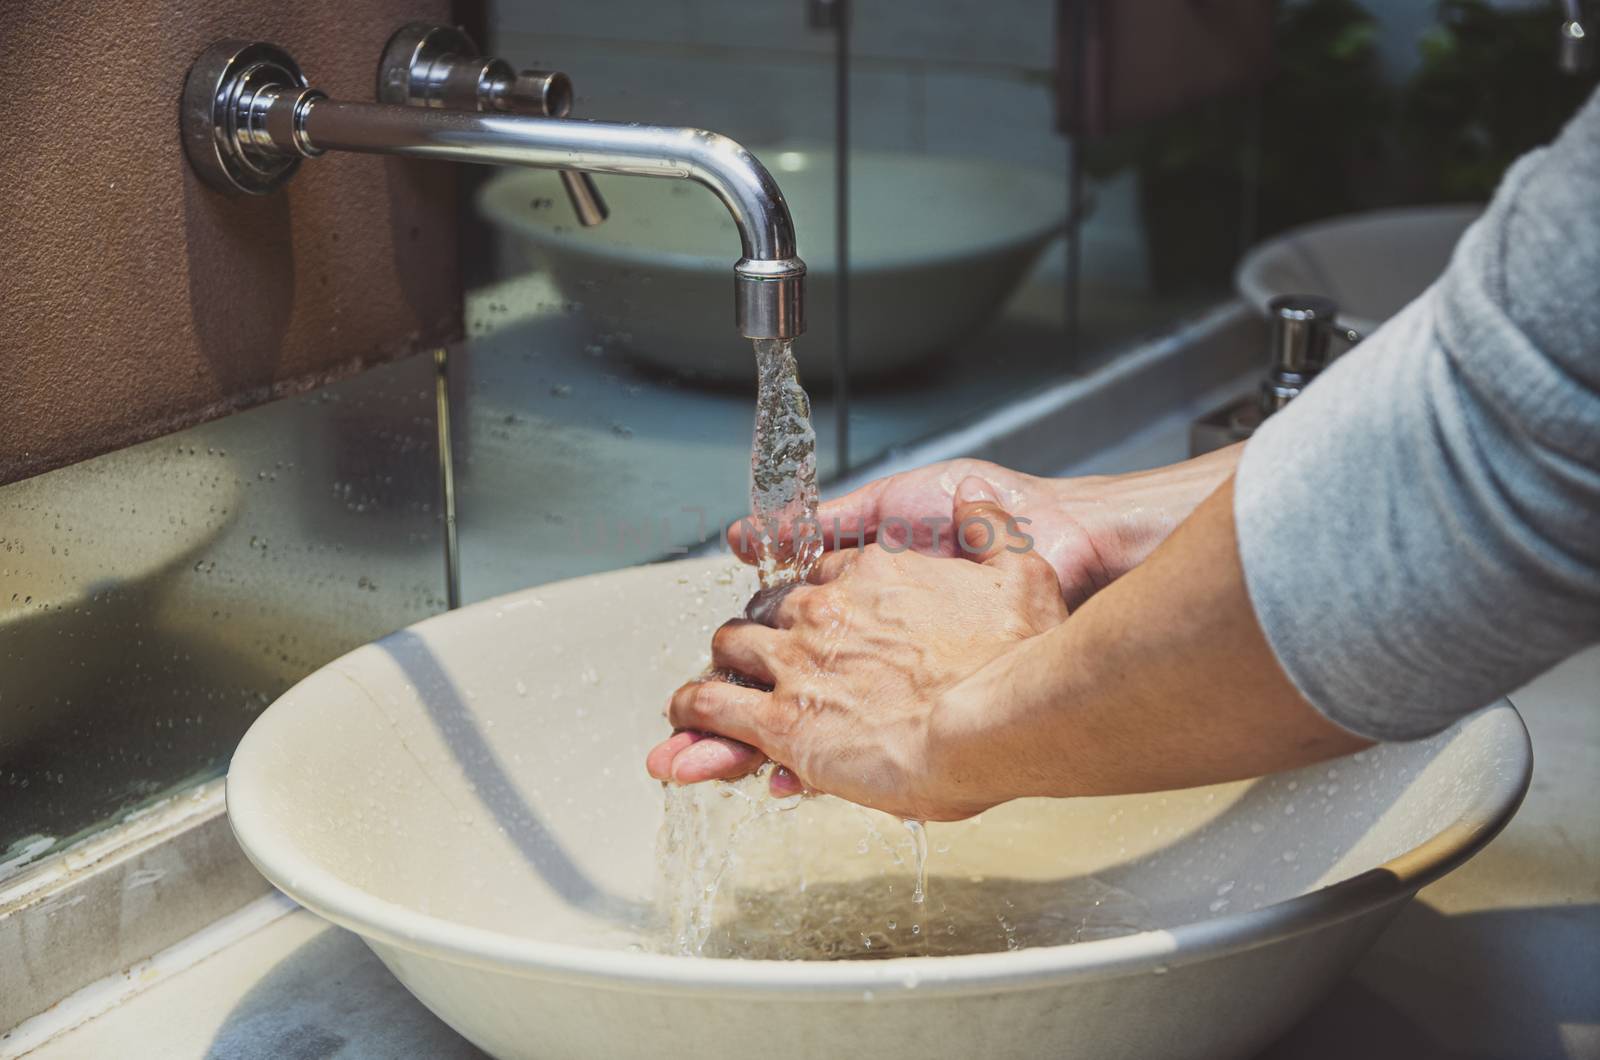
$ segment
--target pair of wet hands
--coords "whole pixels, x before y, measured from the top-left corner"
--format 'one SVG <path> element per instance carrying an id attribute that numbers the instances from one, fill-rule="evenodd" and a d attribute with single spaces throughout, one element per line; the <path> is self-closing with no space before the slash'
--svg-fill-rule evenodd
<path id="1" fill-rule="evenodd" d="M 983 808 L 948 801 L 927 743 L 933 710 L 953 697 L 982 698 L 967 679 L 1014 645 L 1065 620 L 1067 612 L 1056 570 L 1035 549 L 984 478 L 969 476 L 938 491 L 962 539 L 933 550 L 891 542 L 827 551 L 803 582 L 760 592 L 750 601 L 744 618 L 727 622 L 712 637 L 713 670 L 675 691 L 666 714 L 675 731 L 647 755 L 646 770 L 659 780 L 683 784 L 744 776 L 775 760 L 768 787 L 777 798 L 820 790 L 887 811 L 927 819 L 953 819 Z"/>

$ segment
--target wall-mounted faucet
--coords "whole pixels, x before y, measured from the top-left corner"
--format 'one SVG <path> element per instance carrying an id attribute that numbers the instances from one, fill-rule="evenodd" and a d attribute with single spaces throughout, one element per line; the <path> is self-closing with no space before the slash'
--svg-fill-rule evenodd
<path id="1" fill-rule="evenodd" d="M 804 332 L 804 262 L 797 256 L 792 219 L 779 187 L 756 157 L 730 138 L 700 129 L 577 120 L 560 116 L 570 107 L 571 85 L 563 73 L 516 71 L 503 62 L 478 58 L 469 38 L 455 30 L 408 25 L 390 39 L 379 66 L 379 103 L 342 103 L 310 87 L 296 63 L 283 49 L 262 42 L 222 41 L 205 50 L 189 70 L 182 105 L 183 141 L 192 165 L 207 182 L 225 191 L 266 195 L 289 181 L 302 161 L 333 150 L 564 170 L 579 219 L 592 224 L 604 217 L 604 204 L 582 173 L 595 172 L 693 180 L 709 188 L 729 210 L 740 234 L 743 256 L 734 266 L 736 324 L 750 338 L 793 338 Z"/>

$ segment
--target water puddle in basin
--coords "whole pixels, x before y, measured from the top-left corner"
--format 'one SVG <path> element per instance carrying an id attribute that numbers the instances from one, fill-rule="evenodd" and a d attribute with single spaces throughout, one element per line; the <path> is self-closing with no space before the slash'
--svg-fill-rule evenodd
<path id="1" fill-rule="evenodd" d="M 709 932 L 701 956 L 788 960 L 850 960 L 924 956 L 950 956 L 1065 944 L 1131 934 L 1153 926 L 1144 903 L 1127 892 L 1090 876 L 1065 882 L 934 875 L 927 881 L 928 897 L 920 904 L 878 879 L 820 883 L 799 894 L 789 890 L 737 890 L 731 895 L 732 915 L 719 920 Z"/>
<path id="2" fill-rule="evenodd" d="M 997 952 L 1115 937 L 1153 928 L 1156 920 L 1144 900 L 1096 875 L 1053 872 L 1051 852 L 1070 848 L 1074 826 L 1033 818 L 1024 835 L 1012 824 L 996 834 L 981 821 L 952 826 L 902 828 L 893 818 L 834 800 L 771 799 L 760 776 L 733 783 L 670 789 L 656 853 L 662 872 L 658 894 L 659 921 L 638 946 L 656 952 L 689 956 L 781 960 L 852 960 Z M 1036 848 L 1033 856 L 995 856 L 1019 839 Z M 1016 876 L 975 872 L 978 864 L 1005 864 Z"/>

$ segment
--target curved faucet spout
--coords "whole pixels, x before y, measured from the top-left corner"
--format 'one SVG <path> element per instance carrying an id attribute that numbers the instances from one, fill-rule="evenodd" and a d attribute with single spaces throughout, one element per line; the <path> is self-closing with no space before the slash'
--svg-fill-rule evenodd
<path id="1" fill-rule="evenodd" d="M 691 180 L 710 189 L 730 212 L 740 235 L 743 257 L 735 266 L 735 311 L 740 332 L 751 338 L 794 338 L 804 331 L 803 286 L 806 267 L 797 254 L 793 221 L 783 194 L 770 173 L 751 152 L 727 136 L 692 128 L 502 115 L 375 104 L 345 103 L 318 97 L 296 101 L 285 99 L 274 106 L 298 108 L 301 153 L 311 155 L 333 150 Z"/>
<path id="2" fill-rule="evenodd" d="M 338 150 L 431 158 L 473 163 L 499 164 L 693 180 L 709 188 L 727 207 L 739 230 L 745 258 L 777 261 L 796 257 L 794 228 L 782 191 L 755 155 L 725 135 L 691 128 L 491 114 L 314 99 L 305 104 L 301 125 L 310 153 Z"/>

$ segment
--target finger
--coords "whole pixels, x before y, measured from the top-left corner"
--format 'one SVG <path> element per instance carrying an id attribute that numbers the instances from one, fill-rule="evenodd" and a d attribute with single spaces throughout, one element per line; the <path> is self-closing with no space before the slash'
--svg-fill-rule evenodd
<path id="1" fill-rule="evenodd" d="M 726 540 L 734 553 L 741 561 L 754 564 L 757 559 L 757 546 L 761 539 L 760 527 L 752 516 L 746 516 L 730 524 L 725 533 Z"/>
<path id="2" fill-rule="evenodd" d="M 878 479 L 864 485 L 846 495 L 823 502 L 818 509 L 817 522 L 824 548 L 828 550 L 870 543 L 875 539 L 879 518 L 879 498 L 889 479 Z M 736 555 L 745 562 L 754 562 L 761 528 L 753 518 L 747 517 L 731 524 L 726 531 L 727 541 Z M 792 536 L 792 527 L 778 526 L 776 537 L 780 549 L 785 547 Z"/>
<path id="3" fill-rule="evenodd" d="M 818 513 L 819 519 L 831 533 L 831 524 L 838 522 L 841 533 L 849 534 L 860 531 L 869 532 L 875 531 L 880 513 L 880 497 L 893 478 L 883 477 L 871 481 L 843 495 L 823 501 L 819 506 Z"/>
<path id="4" fill-rule="evenodd" d="M 766 708 L 770 698 L 770 693 L 717 681 L 697 681 L 682 686 L 672 695 L 668 709 L 668 720 L 674 727 L 725 736 L 757 747 L 759 736 L 755 721 Z"/>
<path id="5" fill-rule="evenodd" d="M 1022 524 L 1001 505 L 994 489 L 988 482 L 977 476 L 968 476 L 957 486 L 952 516 L 956 525 L 955 535 L 958 552 L 976 562 L 986 564 L 1000 560 L 1004 557 L 1024 554 L 1032 550 L 1032 539 L 1022 531 Z"/>
<path id="6" fill-rule="evenodd" d="M 767 760 L 764 754 L 748 744 L 715 736 L 707 736 L 680 752 L 671 765 L 670 780 L 682 786 L 712 780 L 732 780 L 754 772 Z"/>
<path id="7" fill-rule="evenodd" d="M 688 731 L 680 731 L 674 733 L 667 739 L 656 745 L 648 754 L 646 760 L 646 768 L 649 775 L 655 779 L 664 781 L 670 779 L 672 774 L 672 763 L 682 751 L 704 738 L 704 734 Z"/>
<path id="8" fill-rule="evenodd" d="M 728 531 L 728 541 L 741 561 L 754 564 L 760 562 L 757 549 L 764 547 L 767 556 L 781 567 L 795 567 L 796 557 L 803 555 L 809 558 L 821 553 L 825 547 L 821 541 L 821 530 L 814 518 L 802 517 L 786 520 L 774 517 L 766 520 L 748 517 L 732 525 Z"/>
<path id="9" fill-rule="evenodd" d="M 775 517 L 765 519 L 749 514 L 730 525 L 726 533 L 727 539 L 735 554 L 743 561 L 754 563 L 757 558 L 757 548 L 763 541 L 767 542 L 770 549 L 782 557 L 793 554 L 796 526 L 791 522 Z M 802 528 L 804 533 L 815 535 L 816 529 L 805 524 Z"/>
<path id="10" fill-rule="evenodd" d="M 819 586 L 802 583 L 788 585 L 776 590 L 762 590 L 747 606 L 747 613 L 753 621 L 776 630 L 790 630 L 806 624 L 808 613 L 814 621 L 818 613 L 816 607 L 825 598 L 820 595 L 825 591 Z M 777 648 L 775 643 L 768 650 Z"/>
<path id="11" fill-rule="evenodd" d="M 866 484 L 840 497 L 824 501 L 818 507 L 817 520 L 824 548 L 828 550 L 858 548 L 875 541 L 882 517 L 881 497 L 891 478 L 880 478 Z"/>
<path id="12" fill-rule="evenodd" d="M 786 767 L 779 766 L 775 769 L 769 779 L 769 794 L 775 798 L 785 798 L 805 793 L 806 789 L 800 779 Z"/>
<path id="13" fill-rule="evenodd" d="M 780 634 L 776 629 L 745 619 L 731 619 L 716 630 L 712 638 L 712 663 L 714 667 L 733 670 L 769 687 L 777 682 L 770 661 L 774 656 Z"/>
<path id="14" fill-rule="evenodd" d="M 860 555 L 860 549 L 850 548 L 846 550 L 825 553 L 808 573 L 806 580 L 813 584 L 825 584 L 838 578 L 856 562 Z"/>
<path id="15" fill-rule="evenodd" d="M 779 621 L 779 613 L 785 599 L 795 590 L 802 587 L 802 583 L 792 582 L 786 584 L 764 588 L 754 594 L 745 607 L 745 617 L 752 622 L 772 628 L 788 628 Z"/>

